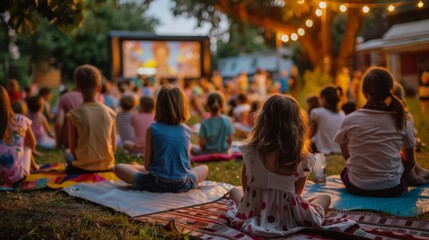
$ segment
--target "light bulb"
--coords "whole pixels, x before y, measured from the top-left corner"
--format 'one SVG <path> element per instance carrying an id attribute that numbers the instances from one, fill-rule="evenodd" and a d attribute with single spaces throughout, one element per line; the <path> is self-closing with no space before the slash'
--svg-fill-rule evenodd
<path id="1" fill-rule="evenodd" d="M 416 5 L 420 8 L 421 8 L 425 5 L 424 4 L 422 1 L 418 1 L 420 2 Z"/>
<path id="2" fill-rule="evenodd" d="M 307 20 L 306 21 L 306 26 L 310 28 L 311 27 L 313 26 L 313 21 L 309 19 Z"/>
<path id="3" fill-rule="evenodd" d="M 321 1 L 319 4 L 319 7 L 322 9 L 326 8 L 327 6 L 325 2 Z"/>
<path id="4" fill-rule="evenodd" d="M 305 34 L 305 30 L 303 28 L 299 28 L 297 31 L 298 35 L 303 36 Z"/>
<path id="5" fill-rule="evenodd" d="M 291 39 L 292 41 L 296 41 L 298 39 L 298 35 L 296 33 L 292 33 L 291 35 Z"/>
<path id="6" fill-rule="evenodd" d="M 285 34 L 283 34 L 281 38 L 282 41 L 284 42 L 288 42 L 289 40 L 289 36 Z"/>
<path id="7" fill-rule="evenodd" d="M 391 12 L 395 10 L 395 6 L 393 5 L 389 5 L 388 7 L 388 11 Z"/>
<path id="8" fill-rule="evenodd" d="M 362 9 L 362 10 L 364 13 L 368 13 L 370 9 L 369 8 L 368 6 L 364 6 Z"/>
<path id="9" fill-rule="evenodd" d="M 343 12 L 347 11 L 347 6 L 343 4 L 340 6 L 340 11 Z"/>
<path id="10" fill-rule="evenodd" d="M 315 14 L 320 17 L 322 14 L 322 10 L 320 9 L 316 9 Z"/>

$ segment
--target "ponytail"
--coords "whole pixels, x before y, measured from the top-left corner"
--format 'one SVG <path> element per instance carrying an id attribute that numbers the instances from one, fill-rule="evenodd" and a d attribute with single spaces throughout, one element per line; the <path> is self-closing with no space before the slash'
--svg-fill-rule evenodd
<path id="1" fill-rule="evenodd" d="M 388 107 L 392 113 L 393 112 L 395 115 L 396 130 L 403 130 L 405 126 L 406 122 L 408 118 L 405 107 L 402 101 L 397 97 L 391 94 L 386 98 L 385 102 Z"/>
<path id="2" fill-rule="evenodd" d="M 210 112 L 214 114 L 218 113 L 219 111 L 220 105 L 219 107 L 218 99 L 217 99 L 210 105 L 209 106 Z"/>
<path id="3" fill-rule="evenodd" d="M 217 114 L 218 112 L 222 112 L 224 103 L 224 98 L 221 92 L 213 92 L 211 93 L 210 93 L 207 99 L 207 106 L 209 110 L 212 114 Z"/>

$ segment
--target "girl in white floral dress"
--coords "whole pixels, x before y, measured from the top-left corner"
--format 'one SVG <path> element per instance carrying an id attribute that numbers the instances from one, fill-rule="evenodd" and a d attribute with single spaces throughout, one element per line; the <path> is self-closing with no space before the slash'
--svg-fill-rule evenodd
<path id="1" fill-rule="evenodd" d="M 331 197 L 322 194 L 307 200 L 300 196 L 304 188 L 306 179 L 315 163 L 315 158 L 309 151 L 309 132 L 307 116 L 295 99 L 284 95 L 274 95 L 267 100 L 257 118 L 255 126 L 247 144 L 241 147 L 244 160 L 242 174 L 242 190 L 234 187 L 230 194 L 231 200 L 228 204 L 227 216 L 232 226 L 246 232 L 262 237 L 276 237 L 290 235 L 306 227 L 313 228 L 321 228 L 325 218 L 325 211 L 329 206 Z M 352 220 L 331 225 L 322 228 L 335 228 L 343 230 L 355 224 Z"/>

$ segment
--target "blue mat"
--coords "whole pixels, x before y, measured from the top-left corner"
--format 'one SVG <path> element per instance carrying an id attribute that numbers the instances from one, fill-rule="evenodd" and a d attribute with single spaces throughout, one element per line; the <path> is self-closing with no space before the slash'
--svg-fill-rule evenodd
<path id="1" fill-rule="evenodd" d="M 393 198 L 366 197 L 358 196 L 347 193 L 345 188 L 339 175 L 328 176 L 326 184 L 319 184 L 308 181 L 305 189 L 302 195 L 307 198 L 314 196 L 321 193 L 326 193 L 330 195 L 332 202 L 330 207 L 339 210 L 372 210 L 386 212 L 398 216 L 412 217 L 429 211 L 429 184 L 422 187 L 409 187 L 407 192 L 403 193 L 402 196 Z"/>

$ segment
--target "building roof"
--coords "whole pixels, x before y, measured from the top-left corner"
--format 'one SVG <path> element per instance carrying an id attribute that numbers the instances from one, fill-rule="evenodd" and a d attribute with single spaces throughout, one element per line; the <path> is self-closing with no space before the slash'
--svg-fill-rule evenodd
<path id="1" fill-rule="evenodd" d="M 356 51 L 360 52 L 380 50 L 387 51 L 401 51 L 410 50 L 429 49 L 429 19 L 424 20 L 393 25 L 383 36 L 383 38 L 371 40 L 367 41 L 356 46 Z"/>

